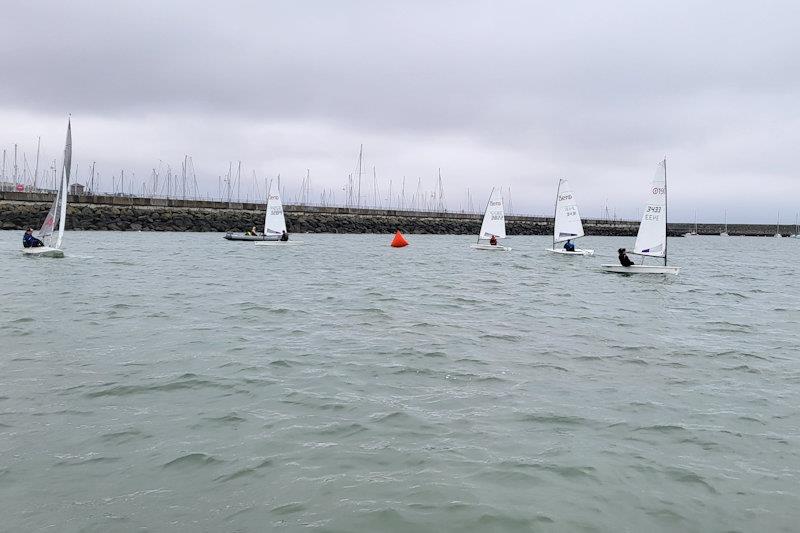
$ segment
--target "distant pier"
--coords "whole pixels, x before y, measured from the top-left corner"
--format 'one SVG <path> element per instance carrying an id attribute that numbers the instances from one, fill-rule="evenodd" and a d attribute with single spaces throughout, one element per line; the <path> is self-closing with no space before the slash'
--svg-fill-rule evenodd
<path id="1" fill-rule="evenodd" d="M 211 232 L 240 231 L 253 227 L 263 227 L 265 203 L 251 203 L 104 195 L 69 195 L 66 229 L 122 231 L 188 231 Z M 286 204 L 284 208 L 289 231 L 295 233 L 392 233 L 397 229 L 409 233 L 448 234 L 478 234 L 483 214 L 454 212 L 442 212 L 300 205 Z M 0 192 L 0 229 L 20 230 L 29 226 L 39 227 L 53 199 L 52 193 Z M 507 232 L 512 235 L 543 235 L 552 233 L 553 217 L 506 215 Z M 639 221 L 592 219 L 583 220 L 586 235 L 636 235 Z M 728 224 L 729 235 L 770 236 L 775 234 L 775 225 Z M 670 223 L 669 235 L 679 236 L 694 230 L 694 223 Z M 698 224 L 698 233 L 715 235 L 723 231 L 724 224 Z M 794 226 L 781 226 L 781 232 L 786 235 L 794 232 Z"/>

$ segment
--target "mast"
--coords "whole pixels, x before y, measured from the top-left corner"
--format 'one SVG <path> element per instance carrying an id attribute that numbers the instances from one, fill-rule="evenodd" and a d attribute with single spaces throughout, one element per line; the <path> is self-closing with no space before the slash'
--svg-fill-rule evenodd
<path id="1" fill-rule="evenodd" d="M 491 202 L 491 200 L 493 196 L 494 187 L 493 187 L 490 193 L 490 195 L 487 201 L 487 204 L 485 209 L 483 218 L 485 218 L 488 211 L 488 208 Z M 477 241 L 477 244 L 480 244 L 481 232 L 479 228 L 479 233 Z M 480 225 L 483 225 L 483 220 L 482 218 L 482 224 Z"/>
<path id="2" fill-rule="evenodd" d="M 37 187 L 38 169 L 39 165 L 40 151 L 40 141 L 41 139 L 40 135 L 37 139 L 37 151 L 34 175 L 33 186 L 35 190 Z"/>
<path id="3" fill-rule="evenodd" d="M 68 129 L 62 169 L 61 198 L 59 228 L 58 236 L 55 248 L 60 248 L 65 226 L 65 222 L 67 210 L 68 190 L 67 191 L 71 166 L 72 152 L 71 121 L 72 120 L 68 119 Z"/>
<path id="4" fill-rule="evenodd" d="M 241 202 L 241 196 L 240 191 L 241 179 L 240 181 L 241 175 L 241 161 L 238 161 L 237 172 L 237 176 L 236 180 L 237 186 L 237 202 Z"/>
<path id="5" fill-rule="evenodd" d="M 361 193 L 361 187 L 362 167 L 363 145 L 361 143 L 360 148 L 358 162 L 358 172 L 357 193 L 358 195 L 356 203 L 356 207 L 360 207 Z"/>
<path id="6" fill-rule="evenodd" d="M 665 180 L 664 184 L 665 206 L 664 219 L 665 217 L 665 230 L 664 253 L 664 266 L 667 266 L 668 228 L 668 208 L 667 185 L 667 170 L 666 157 L 665 155 L 663 160 L 664 166 L 664 176 Z"/>
<path id="7" fill-rule="evenodd" d="M 564 179 L 560 177 L 557 188 L 557 193 L 554 208 L 554 225 L 553 238 L 552 249 L 555 250 L 555 227 L 557 214 L 559 194 L 560 194 L 560 187 Z"/>

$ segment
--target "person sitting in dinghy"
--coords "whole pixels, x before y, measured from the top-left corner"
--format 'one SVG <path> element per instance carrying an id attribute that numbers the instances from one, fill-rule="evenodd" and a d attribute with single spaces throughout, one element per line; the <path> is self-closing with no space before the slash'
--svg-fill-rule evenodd
<path id="1" fill-rule="evenodd" d="M 563 247 L 565 251 L 570 252 L 574 252 L 575 250 L 575 244 L 570 241 L 572 240 L 568 240 Z"/>
<path id="2" fill-rule="evenodd" d="M 289 237 L 286 231 L 284 229 L 279 240 L 285 242 L 289 240 Z"/>
<path id="3" fill-rule="evenodd" d="M 621 247 L 618 251 L 620 264 L 625 267 L 629 267 L 633 265 L 634 264 L 627 255 L 626 253 L 626 249 Z"/>
<path id="4" fill-rule="evenodd" d="M 39 247 L 43 247 L 44 243 L 37 238 L 32 235 L 33 229 L 29 227 L 26 231 L 23 238 L 23 244 L 24 248 Z"/>
<path id="5" fill-rule="evenodd" d="M 497 245 L 497 239 L 495 235 L 491 235 L 489 242 L 490 245 L 495 246 Z"/>
<path id="6" fill-rule="evenodd" d="M 255 226 L 254 225 L 251 229 L 245 232 L 245 235 L 250 236 L 255 236 L 258 234 Z"/>

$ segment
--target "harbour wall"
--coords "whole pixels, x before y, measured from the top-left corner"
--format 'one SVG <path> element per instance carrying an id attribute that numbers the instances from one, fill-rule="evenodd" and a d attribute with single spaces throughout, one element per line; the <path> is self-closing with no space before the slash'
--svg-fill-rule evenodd
<path id="1" fill-rule="evenodd" d="M 242 231 L 253 226 L 263 227 L 265 204 L 99 195 L 69 195 L 66 228 L 73 230 L 143 231 L 187 231 L 210 232 Z M 284 206 L 289 233 L 391 233 L 398 229 L 407 233 L 452 234 L 478 234 L 482 216 L 478 214 L 312 206 L 288 204 Z M 9 192 L 0 192 L 0 229 L 15 230 L 40 226 L 53 200 L 53 194 Z M 512 235 L 539 235 L 552 233 L 552 217 L 522 216 L 506 216 L 507 232 Z M 584 219 L 586 235 L 634 235 L 638 229 L 638 221 Z M 775 235 L 775 226 L 729 224 L 730 235 Z M 669 226 L 670 235 L 681 235 L 693 229 L 693 224 L 674 223 Z M 718 234 L 723 229 L 721 224 L 700 224 L 698 233 Z M 795 230 L 787 225 L 782 229 L 787 235 Z"/>

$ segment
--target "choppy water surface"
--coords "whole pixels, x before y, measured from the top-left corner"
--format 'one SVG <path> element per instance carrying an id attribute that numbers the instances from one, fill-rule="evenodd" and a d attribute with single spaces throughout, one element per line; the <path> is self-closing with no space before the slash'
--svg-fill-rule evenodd
<path id="1" fill-rule="evenodd" d="M 337 531 L 794 531 L 800 519 L 800 321 L 798 279 L 800 240 L 702 237 L 672 240 L 673 261 L 684 268 L 678 278 L 617 276 L 596 269 L 633 238 L 586 238 L 582 244 L 608 257 L 564 258 L 543 253 L 547 237 L 514 237 L 506 254 L 470 250 L 471 237 L 409 236 L 412 246 L 398 251 L 387 246 L 391 236 L 301 235 L 306 245 L 279 249 L 224 241 L 219 234 L 67 233 L 65 260 L 23 258 L 18 252 L 21 232 L 0 232 L 0 377 L 0 531 L 262 531 L 271 529 Z"/>

